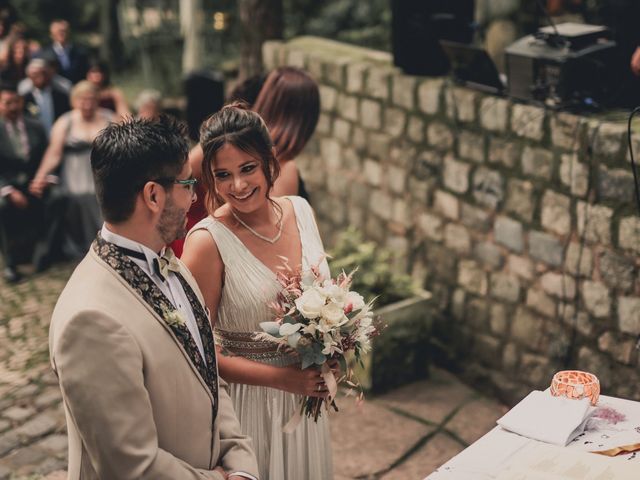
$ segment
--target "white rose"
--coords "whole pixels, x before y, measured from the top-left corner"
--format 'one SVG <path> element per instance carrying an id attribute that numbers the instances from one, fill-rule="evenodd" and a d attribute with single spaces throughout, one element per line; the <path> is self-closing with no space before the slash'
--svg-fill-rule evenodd
<path id="1" fill-rule="evenodd" d="M 329 303 L 323 307 L 321 312 L 323 319 L 325 319 L 328 324 L 332 325 L 336 325 L 340 323 L 345 317 L 344 312 L 341 306 L 334 303 Z"/>
<path id="2" fill-rule="evenodd" d="M 296 307 L 305 318 L 311 319 L 319 317 L 325 302 L 325 298 L 316 289 L 312 288 L 313 289 L 306 290 L 295 302 Z"/>
<path id="3" fill-rule="evenodd" d="M 346 295 L 345 301 L 345 305 L 351 305 L 351 310 L 358 310 L 364 308 L 365 304 L 363 297 L 359 294 L 357 292 L 349 291 Z"/>
<path id="4" fill-rule="evenodd" d="M 345 292 L 342 288 L 335 284 L 330 284 L 323 289 L 325 294 L 334 302 L 343 305 L 345 300 Z"/>

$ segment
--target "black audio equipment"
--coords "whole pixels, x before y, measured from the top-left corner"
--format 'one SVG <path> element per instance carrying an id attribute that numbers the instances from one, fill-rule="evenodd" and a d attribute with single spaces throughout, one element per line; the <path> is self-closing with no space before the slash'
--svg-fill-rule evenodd
<path id="1" fill-rule="evenodd" d="M 222 73 L 214 71 L 196 71 L 189 74 L 184 81 L 184 85 L 186 100 L 186 119 L 190 137 L 196 142 L 199 138 L 199 129 L 201 124 L 207 117 L 221 109 L 224 104 L 224 77 Z"/>
<path id="2" fill-rule="evenodd" d="M 394 64 L 408 74 L 415 75 L 429 75 L 436 76 L 446 74 L 449 69 L 449 64 L 446 56 L 438 42 L 443 39 L 463 43 L 470 43 L 473 37 L 474 0 L 391 0 L 392 22 L 392 48 L 394 59 Z"/>
<path id="3" fill-rule="evenodd" d="M 484 48 L 478 46 L 445 40 L 441 40 L 440 44 L 448 58 L 451 68 L 451 73 L 455 81 L 469 87 L 489 93 L 499 95 L 503 94 L 505 86 L 501 77 L 493 61 Z"/>
<path id="4" fill-rule="evenodd" d="M 508 95 L 520 100 L 541 102 L 551 107 L 564 108 L 591 108 L 604 105 L 611 94 L 612 82 L 610 65 L 614 56 L 616 45 L 606 27 L 571 23 L 565 23 L 540 29 L 535 34 L 527 36 L 515 42 L 506 49 L 506 70 L 508 82 Z"/>

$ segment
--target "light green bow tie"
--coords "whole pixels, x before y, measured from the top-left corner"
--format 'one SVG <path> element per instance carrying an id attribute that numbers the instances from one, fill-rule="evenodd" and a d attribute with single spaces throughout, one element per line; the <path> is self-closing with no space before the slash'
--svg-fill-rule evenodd
<path id="1" fill-rule="evenodd" d="M 169 271 L 178 272 L 180 271 L 180 265 L 176 256 L 173 251 L 170 247 L 165 247 L 165 248 L 161 255 L 156 259 L 154 259 L 154 263 L 155 273 L 159 275 L 163 281 L 167 278 Z"/>

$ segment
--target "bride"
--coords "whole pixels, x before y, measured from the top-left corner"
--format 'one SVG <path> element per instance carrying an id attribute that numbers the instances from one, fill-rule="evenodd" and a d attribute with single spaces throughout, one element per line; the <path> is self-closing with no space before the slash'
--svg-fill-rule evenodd
<path id="1" fill-rule="evenodd" d="M 333 477 L 330 438 L 326 413 L 316 423 L 305 417 L 292 434 L 284 434 L 282 429 L 298 407 L 301 395 L 327 398 L 328 391 L 319 370 L 312 368 L 301 370 L 297 358 L 280 351 L 271 343 L 253 340 L 253 333 L 260 331 L 259 323 L 274 320 L 271 306 L 281 288 L 275 273 L 286 267 L 307 269 L 319 263 L 321 272 L 329 279 L 329 272 L 317 226 L 310 205 L 301 197 L 269 197 L 279 171 L 274 149 L 266 127 L 260 116 L 237 103 L 227 106 L 204 122 L 201 128 L 200 141 L 204 154 L 203 179 L 207 193 L 206 202 L 210 215 L 195 226 L 187 237 L 182 258 L 197 280 L 211 314 L 219 347 L 219 372 L 229 383 L 231 396 L 244 433 L 252 437 L 258 460 L 261 480 L 325 480 Z"/>

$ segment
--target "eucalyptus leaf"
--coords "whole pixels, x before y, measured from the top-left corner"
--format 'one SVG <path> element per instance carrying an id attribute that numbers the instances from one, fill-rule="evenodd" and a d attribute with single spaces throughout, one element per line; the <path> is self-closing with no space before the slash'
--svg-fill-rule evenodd
<path id="1" fill-rule="evenodd" d="M 275 337 L 280 338 L 282 337 L 279 332 L 280 332 L 280 324 L 276 322 L 262 322 L 259 324 L 262 330 L 271 335 Z"/>

